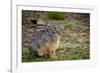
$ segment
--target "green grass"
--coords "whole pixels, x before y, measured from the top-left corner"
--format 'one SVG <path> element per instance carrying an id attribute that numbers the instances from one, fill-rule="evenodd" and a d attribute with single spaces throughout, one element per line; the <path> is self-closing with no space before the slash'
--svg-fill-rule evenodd
<path id="1" fill-rule="evenodd" d="M 73 47 L 66 44 L 60 44 L 58 49 L 56 53 L 57 54 L 57 58 L 55 59 L 48 58 L 36 57 L 34 56 L 33 58 L 29 53 L 28 48 L 23 48 L 22 51 L 22 62 L 40 62 L 43 61 L 41 62 L 48 61 L 55 61 L 68 60 L 76 60 L 89 59 L 89 48 L 84 44 L 85 45 L 81 44 L 80 46 Z"/>
<path id="2" fill-rule="evenodd" d="M 71 22 L 70 20 L 67 24 L 67 28 L 68 27 L 72 29 L 76 27 L 76 22 L 71 20 Z"/>
<path id="3" fill-rule="evenodd" d="M 65 17 L 64 13 L 54 12 L 48 12 L 47 15 L 48 18 L 52 20 L 64 20 L 65 18 Z"/>

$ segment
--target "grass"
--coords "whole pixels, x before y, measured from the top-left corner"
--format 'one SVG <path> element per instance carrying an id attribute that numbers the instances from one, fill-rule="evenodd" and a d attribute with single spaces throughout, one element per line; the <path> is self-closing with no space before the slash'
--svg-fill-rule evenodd
<path id="1" fill-rule="evenodd" d="M 52 20 L 64 20 L 65 18 L 65 17 L 64 13 L 54 12 L 48 12 L 47 15 L 48 18 Z"/>
<path id="2" fill-rule="evenodd" d="M 72 21 L 68 21 L 67 26 L 68 27 L 72 29 L 76 27 L 76 22 L 71 20 Z"/>
<path id="3" fill-rule="evenodd" d="M 43 61 L 41 62 L 48 61 L 55 61 L 68 60 L 78 60 L 85 59 L 89 59 L 89 47 L 88 49 L 87 45 L 83 44 L 79 45 L 80 46 L 73 47 L 70 45 L 64 44 L 60 44 L 58 50 L 56 51 L 57 57 L 57 59 L 46 58 L 38 57 L 34 57 L 36 56 L 32 57 L 29 53 L 28 48 L 23 48 L 22 51 L 22 62 L 40 62 Z"/>

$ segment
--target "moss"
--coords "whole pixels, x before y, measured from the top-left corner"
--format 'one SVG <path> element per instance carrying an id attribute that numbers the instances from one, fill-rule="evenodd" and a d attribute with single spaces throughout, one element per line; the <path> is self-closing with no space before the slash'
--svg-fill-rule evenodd
<path id="1" fill-rule="evenodd" d="M 64 20 L 65 18 L 65 17 L 64 13 L 54 12 L 48 12 L 47 15 L 48 19 L 57 20 Z"/>

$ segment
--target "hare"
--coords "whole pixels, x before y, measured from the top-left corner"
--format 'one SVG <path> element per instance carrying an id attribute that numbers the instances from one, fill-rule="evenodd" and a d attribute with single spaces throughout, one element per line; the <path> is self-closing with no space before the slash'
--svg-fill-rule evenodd
<path id="1" fill-rule="evenodd" d="M 41 57 L 47 57 L 48 59 L 48 57 L 52 58 L 56 58 L 56 51 L 59 45 L 60 41 L 60 37 L 59 30 L 57 29 L 58 28 L 53 25 L 51 26 L 43 26 L 45 25 L 41 26 L 40 24 L 40 27 L 37 23 L 36 26 L 33 28 L 37 28 L 38 25 L 39 29 L 41 27 L 45 27 L 40 29 L 43 29 L 37 32 L 35 32 L 33 33 L 31 42 L 29 44 L 29 51 L 31 55 L 34 55 L 35 53 L 33 52 L 36 52 L 36 55 L 40 56 Z"/>

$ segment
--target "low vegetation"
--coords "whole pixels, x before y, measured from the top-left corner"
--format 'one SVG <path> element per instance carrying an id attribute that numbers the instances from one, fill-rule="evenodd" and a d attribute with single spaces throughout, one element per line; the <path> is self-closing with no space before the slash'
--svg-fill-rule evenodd
<path id="1" fill-rule="evenodd" d="M 87 44 L 83 44 L 75 46 L 72 47 L 72 45 L 62 44 L 61 43 L 57 51 L 56 52 L 57 58 L 56 59 L 46 58 L 39 57 L 33 56 L 35 57 L 30 56 L 30 54 L 28 50 L 28 48 L 23 48 L 22 51 L 23 51 L 22 54 L 23 54 L 22 59 L 23 62 L 35 62 L 48 61 L 55 61 L 68 60 L 78 60 L 85 59 L 89 59 L 89 49 L 87 48 L 90 48 L 85 45 Z"/>
<path id="2" fill-rule="evenodd" d="M 64 13 L 52 12 L 53 13 L 49 12 L 47 14 L 48 19 L 55 20 L 64 20 L 65 18 L 65 17 Z"/>
<path id="3" fill-rule="evenodd" d="M 72 21 L 68 21 L 67 26 L 67 27 L 72 29 L 76 27 L 77 23 L 76 25 L 76 22 L 71 20 Z"/>

